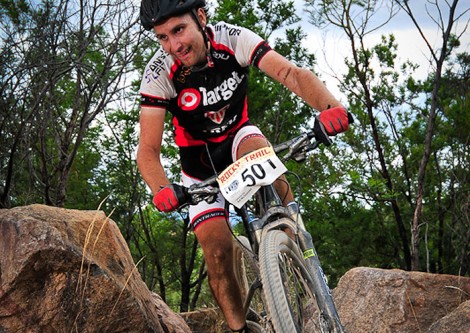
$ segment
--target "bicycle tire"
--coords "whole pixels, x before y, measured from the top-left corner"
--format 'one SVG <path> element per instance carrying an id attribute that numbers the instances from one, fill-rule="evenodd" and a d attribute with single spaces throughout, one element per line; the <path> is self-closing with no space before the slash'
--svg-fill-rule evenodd
<path id="1" fill-rule="evenodd" d="M 248 238 L 244 236 L 238 236 L 234 241 L 234 270 L 236 278 L 239 284 L 243 300 L 245 300 L 249 291 L 250 287 L 255 281 L 260 279 L 259 265 L 252 251 Z M 268 318 L 261 286 L 255 292 L 250 303 L 250 309 L 247 315 L 247 319 L 256 322 L 262 327 L 262 331 L 267 333 L 274 332 Z"/>
<path id="2" fill-rule="evenodd" d="M 311 324 L 311 319 L 317 316 L 318 312 L 314 296 L 314 290 L 313 281 L 309 273 L 297 244 L 285 233 L 279 230 L 272 230 L 267 232 L 260 246 L 260 270 L 264 293 L 274 329 L 276 333 L 311 332 L 319 331 L 314 327 L 320 326 Z"/>
<path id="3" fill-rule="evenodd" d="M 248 251 L 251 251 L 251 247 L 248 239 L 244 236 L 239 236 L 233 241 L 234 253 L 233 257 L 234 259 L 234 270 L 236 278 L 239 284 L 240 289 L 243 299 L 247 296 L 250 285 L 259 274 L 259 270 L 256 261 Z"/>

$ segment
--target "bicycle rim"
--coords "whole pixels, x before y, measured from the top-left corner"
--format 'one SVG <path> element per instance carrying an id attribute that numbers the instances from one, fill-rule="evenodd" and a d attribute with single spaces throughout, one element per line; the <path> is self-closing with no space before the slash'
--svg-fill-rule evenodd
<path id="1" fill-rule="evenodd" d="M 311 318 L 319 318 L 314 299 L 313 282 L 304 262 L 296 243 L 283 232 L 278 230 L 272 230 L 267 233 L 262 242 L 260 249 L 260 270 L 264 293 L 266 298 L 267 304 L 274 328 L 276 333 L 311 332 L 322 331 L 313 328 L 319 325 L 320 320 L 316 320 L 317 325 L 311 326 Z"/>

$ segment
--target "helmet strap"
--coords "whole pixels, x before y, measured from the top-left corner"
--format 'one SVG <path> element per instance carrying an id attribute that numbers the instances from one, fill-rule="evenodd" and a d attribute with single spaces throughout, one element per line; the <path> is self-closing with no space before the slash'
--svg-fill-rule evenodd
<path id="1" fill-rule="evenodd" d="M 206 32 L 205 28 L 203 28 L 201 23 L 197 14 L 197 9 L 193 8 L 191 12 L 203 36 L 204 42 L 206 45 L 206 51 L 207 67 L 211 67 L 210 68 L 214 67 L 214 63 L 210 52 L 211 44 Z"/>

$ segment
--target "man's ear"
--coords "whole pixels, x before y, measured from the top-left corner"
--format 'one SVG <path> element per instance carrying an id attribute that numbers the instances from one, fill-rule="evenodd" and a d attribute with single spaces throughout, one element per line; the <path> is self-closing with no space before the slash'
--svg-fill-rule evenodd
<path id="1" fill-rule="evenodd" d="M 207 19 L 206 14 L 204 8 L 198 8 L 197 13 L 199 20 L 200 23 L 203 28 L 205 28 L 207 23 Z"/>

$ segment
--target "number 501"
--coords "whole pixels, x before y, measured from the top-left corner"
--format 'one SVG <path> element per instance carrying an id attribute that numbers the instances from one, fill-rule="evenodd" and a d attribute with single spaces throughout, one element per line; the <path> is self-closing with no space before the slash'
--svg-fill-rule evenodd
<path id="1" fill-rule="evenodd" d="M 242 178 L 243 182 L 245 182 L 247 186 L 255 186 L 257 183 L 257 179 L 260 180 L 264 179 L 266 176 L 266 172 L 262 164 L 257 163 L 253 163 L 250 167 L 245 169 L 242 173 Z M 270 165 L 272 169 L 276 169 L 276 165 L 269 159 L 265 160 Z"/>

